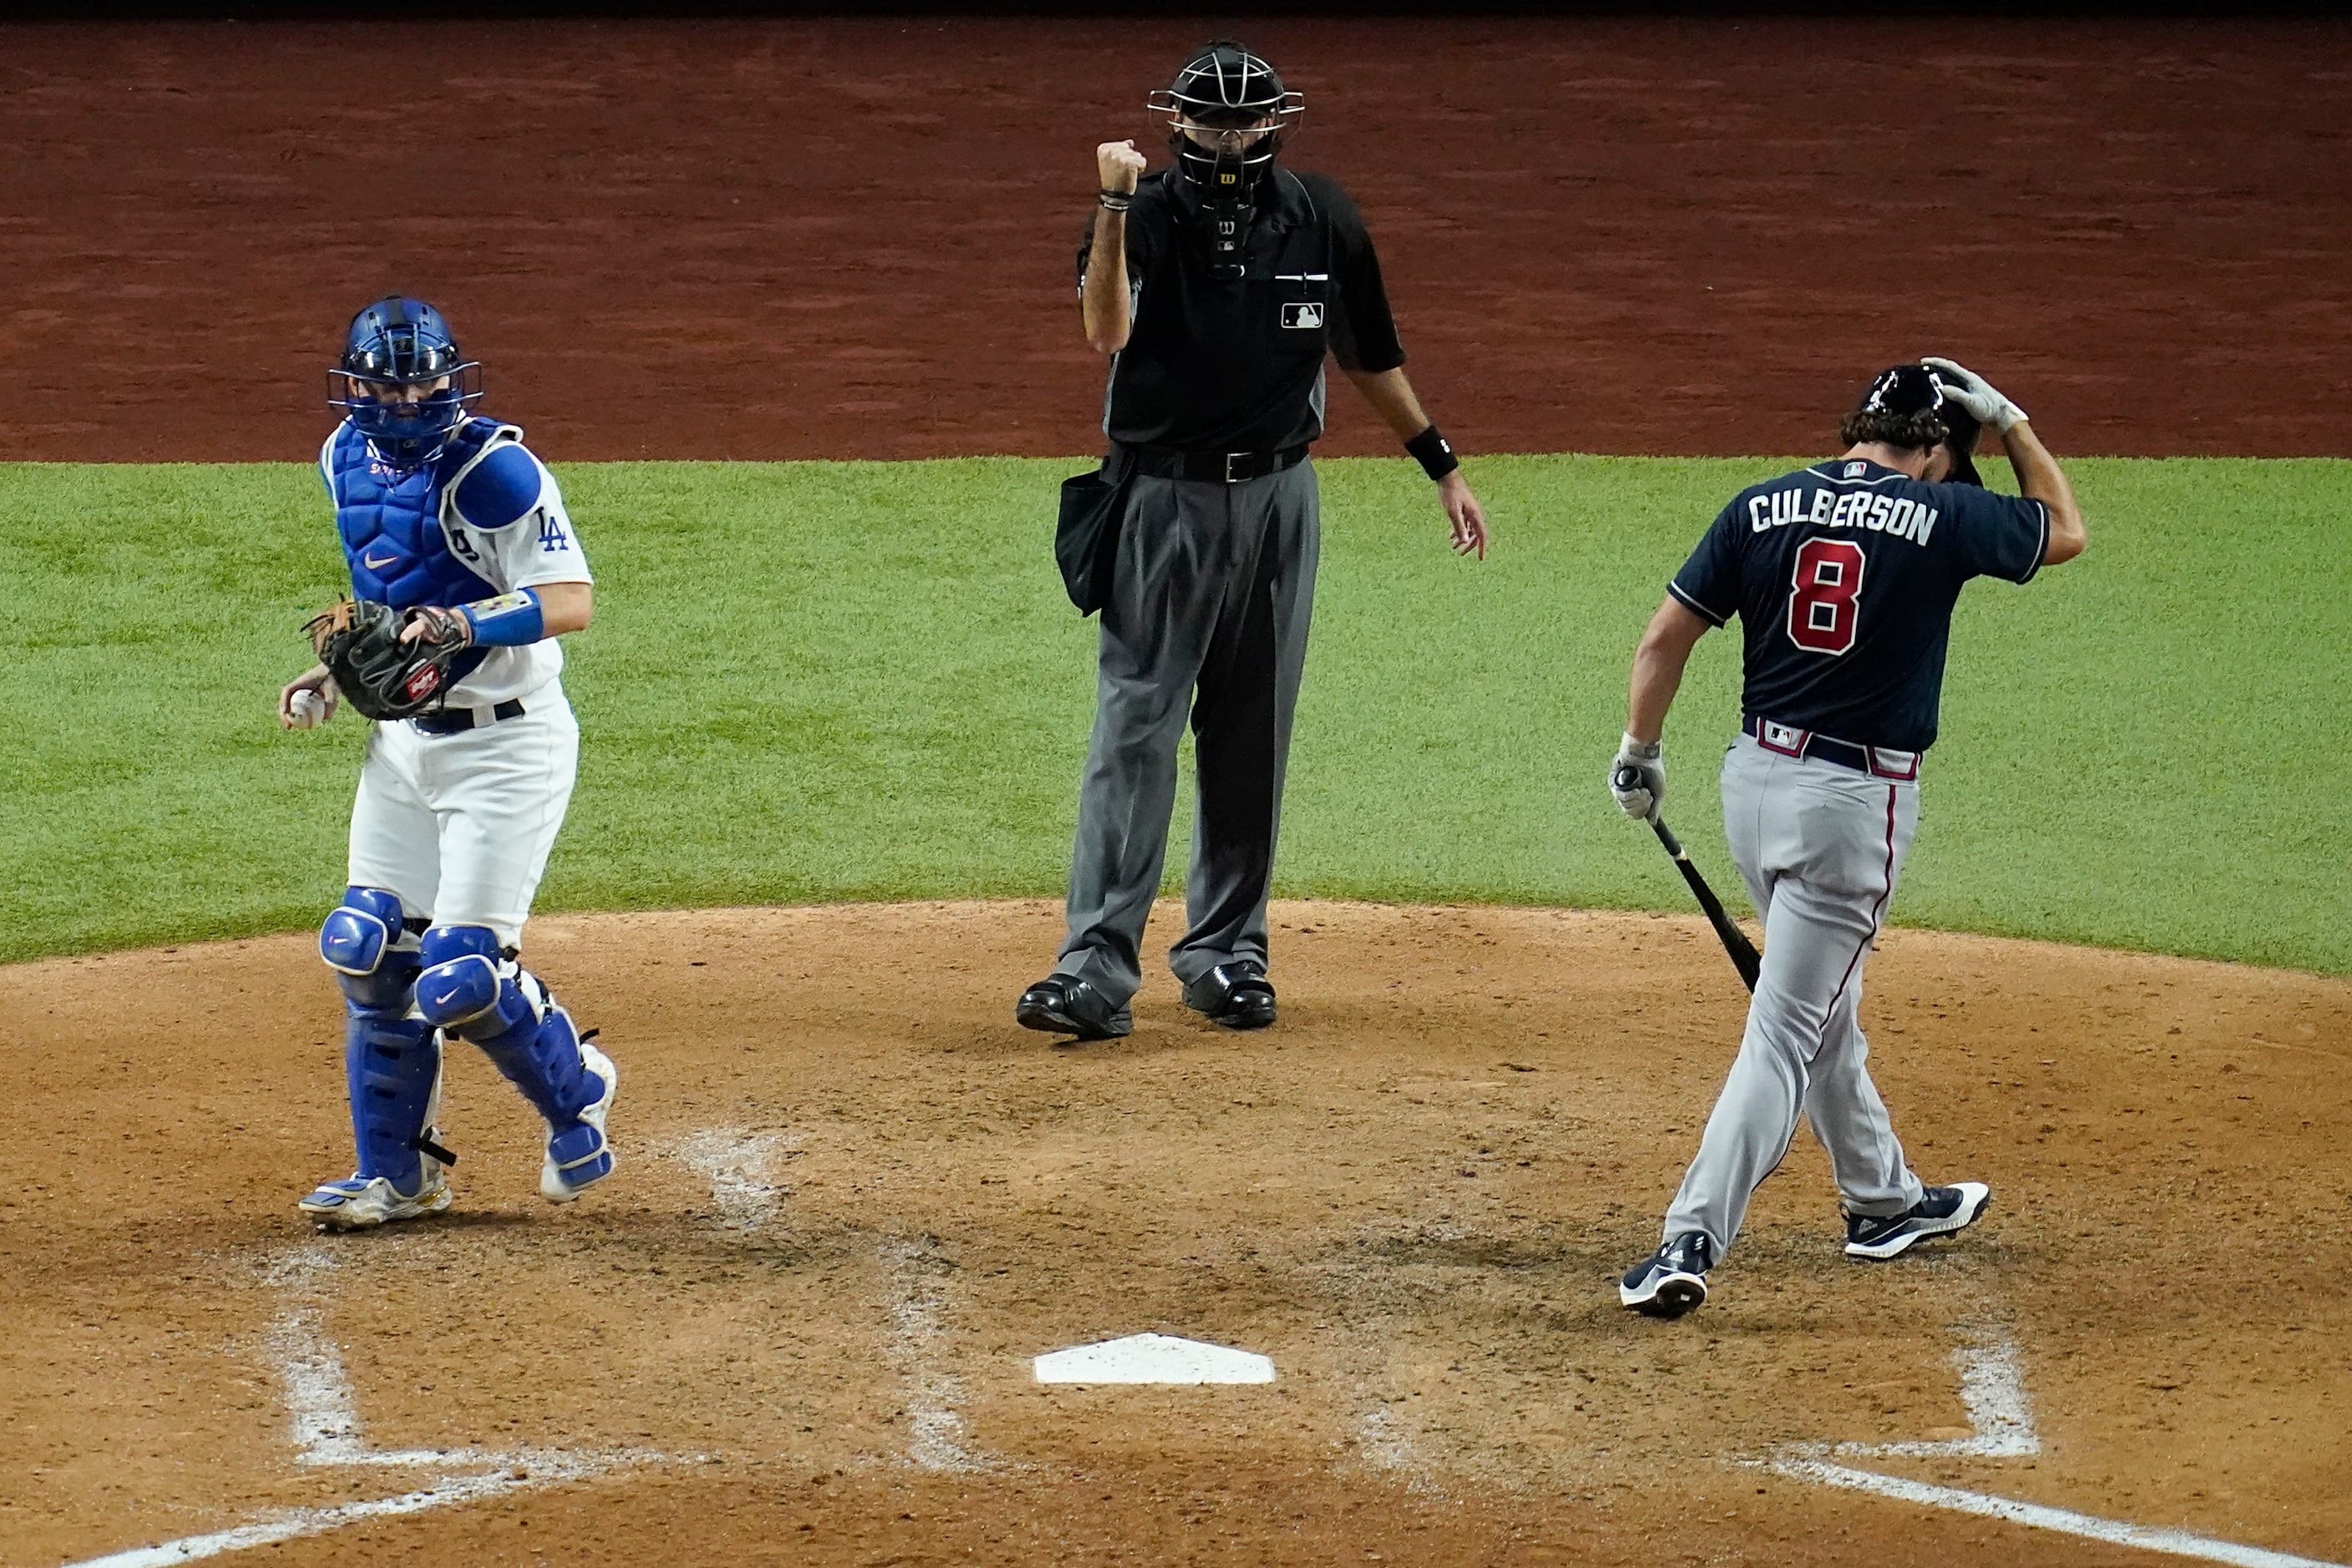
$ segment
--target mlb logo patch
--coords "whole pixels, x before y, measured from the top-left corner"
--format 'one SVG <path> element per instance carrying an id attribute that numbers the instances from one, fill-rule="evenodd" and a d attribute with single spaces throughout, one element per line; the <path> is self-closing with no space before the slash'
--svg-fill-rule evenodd
<path id="1" fill-rule="evenodd" d="M 1857 461 L 1845 464 L 1843 474 L 1846 479 L 1862 478 L 1867 471 L 1867 464 Z"/>
<path id="2" fill-rule="evenodd" d="M 1285 303 L 1281 308 L 1281 325 L 1286 329 L 1318 330 L 1323 326 L 1323 307 L 1319 302 Z"/>

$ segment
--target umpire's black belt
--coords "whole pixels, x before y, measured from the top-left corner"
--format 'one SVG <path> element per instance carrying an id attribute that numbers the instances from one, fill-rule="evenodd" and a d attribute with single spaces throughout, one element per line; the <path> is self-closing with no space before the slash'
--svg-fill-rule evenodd
<path id="1" fill-rule="evenodd" d="M 1918 779 L 1922 752 L 1853 743 L 1750 714 L 1743 715 L 1742 731 L 1766 751 L 1795 758 L 1810 758 L 1886 780 L 1907 782 Z"/>
<path id="2" fill-rule="evenodd" d="M 1158 447 L 1124 446 L 1120 448 L 1134 473 L 1163 479 L 1231 484 L 1255 479 L 1292 468 L 1306 458 L 1309 448 L 1303 444 L 1270 452 L 1193 452 Z"/>
<path id="3" fill-rule="evenodd" d="M 411 721 L 420 731 L 434 735 L 446 735 L 464 732 L 483 725 L 522 716 L 526 710 L 520 700 L 508 700 L 498 703 L 488 710 L 489 717 L 486 720 L 479 716 L 481 710 L 468 708 L 445 710 L 415 716 Z"/>

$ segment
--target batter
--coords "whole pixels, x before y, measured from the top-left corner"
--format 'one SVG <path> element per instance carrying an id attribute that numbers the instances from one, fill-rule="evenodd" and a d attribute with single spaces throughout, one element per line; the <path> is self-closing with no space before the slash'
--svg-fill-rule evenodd
<path id="1" fill-rule="evenodd" d="M 436 1122 L 446 1037 L 472 1041 L 526 1097 L 547 1123 L 541 1192 L 551 1203 L 568 1202 L 614 1168 L 604 1131 L 618 1072 L 518 958 L 523 926 L 574 784 L 579 731 L 562 688 L 559 636 L 585 627 L 593 612 L 591 577 L 555 480 L 511 426 L 474 416 L 480 367 L 464 359 L 440 314 L 420 300 L 390 297 L 359 312 L 331 382 L 331 404 L 345 413 L 319 458 L 357 597 L 403 613 L 404 641 L 427 634 L 460 645 L 445 700 L 415 718 L 373 726 L 351 820 L 347 893 L 321 927 L 320 950 L 345 996 L 347 1079 L 358 1164 L 351 1178 L 324 1183 L 297 1205 L 322 1229 L 357 1229 L 440 1212 L 452 1201 Z M 340 693 L 323 663 L 282 689 L 280 725 L 304 729 L 332 718 Z"/>
<path id="2" fill-rule="evenodd" d="M 1911 1171 L 1869 1072 L 1858 1011 L 1864 960 L 1883 923 L 1916 826 L 1922 760 L 1935 740 L 1951 614 L 1962 585 L 1981 574 L 2021 584 L 2085 548 L 2085 528 L 2064 475 L 2014 404 L 1952 361 L 1933 359 L 1884 372 L 1840 428 L 1845 456 L 1748 489 L 1725 507 L 1674 581 L 1635 653 L 1627 731 L 1611 770 L 1611 792 L 1629 816 L 1655 819 L 1665 792 L 1661 731 L 1693 646 L 1736 614 L 1744 630 L 1743 727 L 1721 770 L 1727 844 L 1765 926 L 1762 964 L 1739 1050 L 1665 1223 L 1663 1247 L 1623 1276 L 1621 1303 L 1653 1316 L 1677 1317 L 1706 1300 L 1706 1276 L 1736 1238 L 1753 1192 L 1784 1158 L 1801 1113 L 1827 1152 L 1846 1214 L 1849 1257 L 1882 1260 L 1979 1219 L 1991 1194 L 1979 1182 L 1929 1188 Z M 2024 494 L 2004 497 L 1978 487 L 1966 448 L 1979 421 L 2000 431 Z"/>

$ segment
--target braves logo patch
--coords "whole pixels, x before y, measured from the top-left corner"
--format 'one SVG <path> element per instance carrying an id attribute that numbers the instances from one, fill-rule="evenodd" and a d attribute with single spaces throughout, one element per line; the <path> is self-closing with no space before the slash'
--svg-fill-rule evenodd
<path id="1" fill-rule="evenodd" d="M 1281 305 L 1281 325 L 1286 329 L 1319 330 L 1324 325 L 1323 306 L 1316 302 L 1293 302 Z"/>

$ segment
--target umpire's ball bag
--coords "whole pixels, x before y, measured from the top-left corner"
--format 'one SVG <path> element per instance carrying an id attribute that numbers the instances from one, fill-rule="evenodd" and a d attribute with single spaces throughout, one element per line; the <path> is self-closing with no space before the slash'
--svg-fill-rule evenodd
<path id="1" fill-rule="evenodd" d="M 1069 598 L 1083 616 L 1095 614 L 1106 604 L 1110 594 L 1126 500 L 1126 466 L 1115 450 L 1097 471 L 1073 477 L 1062 482 L 1055 548 L 1055 556 Z"/>

